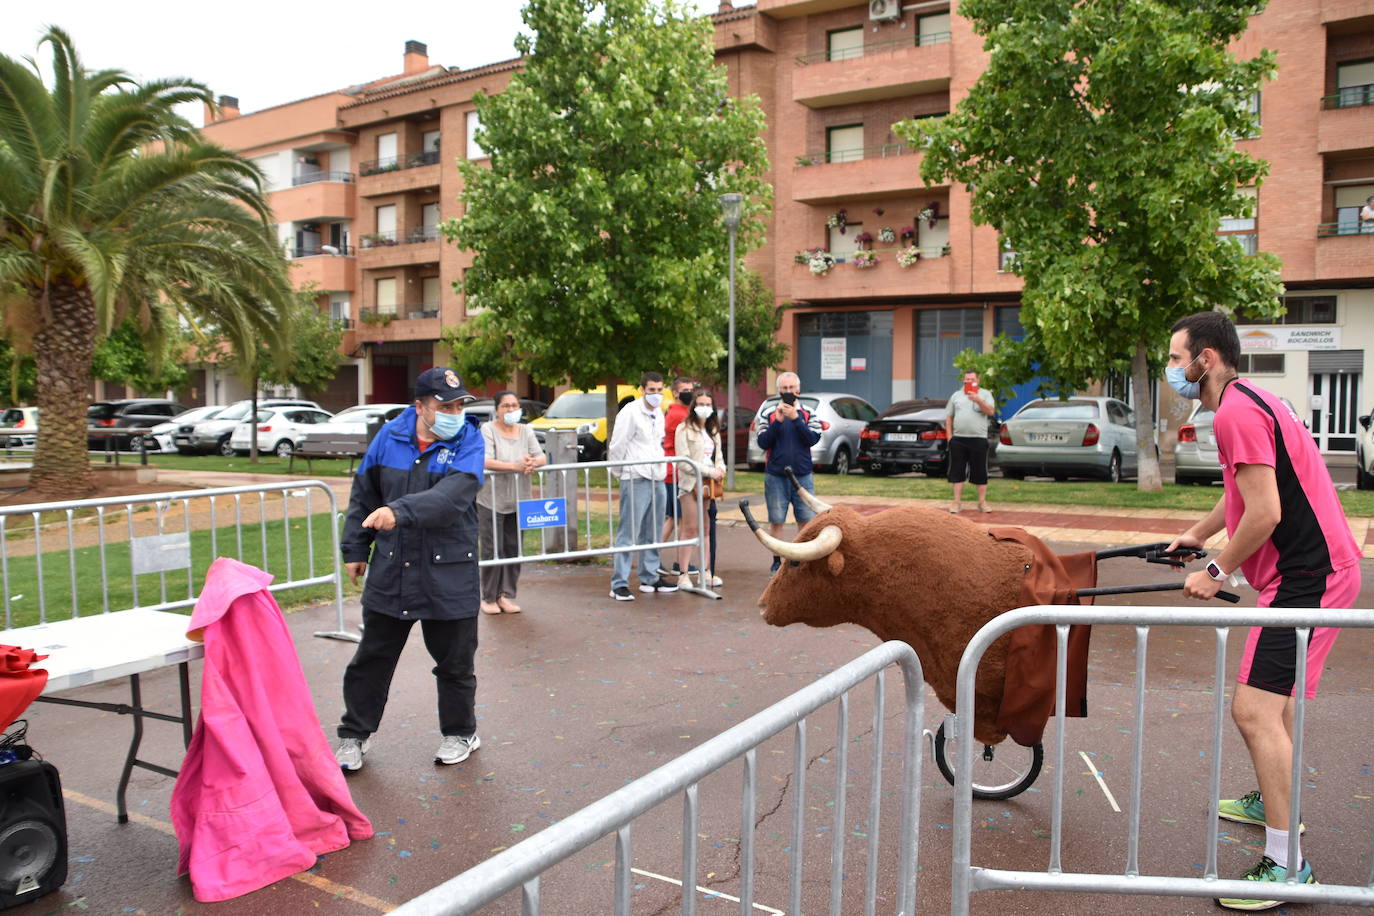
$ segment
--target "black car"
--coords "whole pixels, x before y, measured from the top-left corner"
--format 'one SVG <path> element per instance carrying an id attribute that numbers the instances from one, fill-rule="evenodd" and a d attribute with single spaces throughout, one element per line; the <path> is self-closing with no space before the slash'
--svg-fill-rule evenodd
<path id="1" fill-rule="evenodd" d="M 916 471 L 931 476 L 945 476 L 948 466 L 948 438 L 946 430 L 946 399 L 916 399 L 897 402 L 882 412 L 878 418 L 869 422 L 860 435 L 858 463 L 866 474 L 879 476 Z M 989 461 L 995 457 L 997 442 L 997 422 L 989 421 Z"/>
<path id="2" fill-rule="evenodd" d="M 186 407 L 168 399 L 145 398 L 98 401 L 90 405 L 87 412 L 87 427 L 94 430 L 117 429 L 145 429 L 166 422 L 185 411 Z M 136 437 L 114 433 L 90 432 L 88 436 L 88 449 L 98 451 L 110 449 L 127 449 Z"/>

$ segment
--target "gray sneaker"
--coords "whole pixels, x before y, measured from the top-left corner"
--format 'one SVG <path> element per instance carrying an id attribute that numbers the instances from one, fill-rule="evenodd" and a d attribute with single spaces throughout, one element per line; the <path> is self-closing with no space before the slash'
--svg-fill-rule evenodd
<path id="1" fill-rule="evenodd" d="M 480 747 L 480 738 L 475 734 L 467 737 L 457 736 L 445 736 L 435 755 L 435 762 L 447 765 L 457 764 L 467 759 L 471 753 Z"/>
<path id="2" fill-rule="evenodd" d="M 356 771 L 361 769 L 363 765 L 363 756 L 370 748 L 370 739 L 342 738 L 335 752 L 336 760 L 343 771 Z"/>

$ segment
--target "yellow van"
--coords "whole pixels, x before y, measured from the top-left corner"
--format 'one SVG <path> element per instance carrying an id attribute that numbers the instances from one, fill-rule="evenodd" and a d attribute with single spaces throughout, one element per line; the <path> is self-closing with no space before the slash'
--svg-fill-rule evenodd
<path id="1" fill-rule="evenodd" d="M 530 423 L 542 445 L 544 441 L 544 432 L 551 429 L 562 430 L 576 430 L 579 461 L 598 461 L 604 459 L 607 446 L 607 424 L 605 414 L 605 385 L 587 390 L 568 390 L 557 396 L 543 416 Z M 642 391 L 638 386 L 617 385 L 617 395 L 619 408 L 642 395 Z M 664 409 L 668 406 L 667 396 L 665 392 Z"/>

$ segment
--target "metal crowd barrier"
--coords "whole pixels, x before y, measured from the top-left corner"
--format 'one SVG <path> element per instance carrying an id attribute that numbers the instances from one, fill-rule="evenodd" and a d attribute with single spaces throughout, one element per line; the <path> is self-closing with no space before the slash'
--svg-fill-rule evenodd
<path id="1" fill-rule="evenodd" d="M 499 553 L 499 538 L 493 538 L 493 558 L 479 561 L 481 567 L 518 564 L 536 561 L 577 559 L 654 549 L 664 551 L 683 546 L 696 547 L 698 571 L 708 569 L 706 503 L 701 485 L 696 488 L 698 531 L 695 538 L 681 538 L 677 515 L 673 516 L 669 538 L 656 537 L 651 543 L 617 545 L 620 501 L 628 499 L 630 513 L 636 512 L 634 488 L 627 495 L 616 486 L 620 469 L 651 466 L 694 467 L 700 480 L 703 467 L 688 458 L 675 456 L 652 460 L 579 462 L 545 465 L 527 475 L 516 472 L 485 472 L 493 478 L 493 491 L 515 477 L 517 486 L 528 475 L 531 495 L 522 499 L 536 504 L 535 510 L 563 508 L 561 516 L 551 511 L 535 511 L 536 524 L 526 528 L 524 513 L 517 513 L 519 526 L 518 553 L 506 557 Z M 694 585 L 685 573 L 679 580 L 680 590 L 720 599 L 707 580 Z M 491 508 L 478 507 L 484 538 L 497 529 L 498 514 L 493 499 Z M 539 531 L 539 551 L 526 553 L 524 533 L 531 530 Z M 604 546 L 596 545 L 599 523 L 604 523 L 610 541 Z M 661 554 L 660 566 L 671 567 L 674 557 Z M 561 523 L 546 524 L 542 519 L 560 517 Z M 666 506 L 657 523 L 660 532 Z"/>
<path id="2" fill-rule="evenodd" d="M 849 832 L 846 819 L 845 788 L 849 770 L 848 700 L 851 689 L 870 678 L 874 680 L 873 764 L 870 790 L 864 913 L 872 915 L 877 907 L 883 764 L 885 668 L 897 663 L 903 672 L 905 704 L 895 913 L 912 914 L 916 903 L 922 720 L 924 713 L 924 688 L 919 661 L 909 645 L 891 640 L 650 773 L 392 911 L 403 916 L 471 913 L 518 887 L 522 889 L 523 914 L 535 916 L 540 912 L 540 875 L 610 833 L 616 834 L 613 903 L 607 910 L 587 900 L 583 910 L 627 916 L 631 908 L 633 861 L 631 824 L 639 816 L 681 792 L 683 807 L 681 913 L 695 915 L 698 892 L 721 899 L 724 894 L 697 886 L 698 783 L 743 755 L 744 771 L 741 808 L 739 912 L 753 911 L 755 805 L 758 746 L 791 726 L 794 732 L 788 914 L 802 913 L 802 867 L 805 831 L 807 748 L 806 715 L 838 699 L 837 734 L 834 741 L 835 784 L 831 840 L 830 913 L 840 914 L 842 883 L 845 872 L 844 841 Z"/>
<path id="3" fill-rule="evenodd" d="M 1296 628 L 1296 684 L 1306 683 L 1306 650 L 1312 627 L 1374 628 L 1374 616 L 1367 610 L 1290 609 L 1203 609 L 1159 607 L 1078 608 L 1061 606 L 1038 606 L 1009 611 L 986 624 L 971 640 L 962 657 L 958 673 L 956 709 L 973 710 L 974 678 L 982 655 L 998 637 L 1020 626 L 1053 623 L 1057 632 L 1057 692 L 1052 755 L 1054 759 L 1049 863 L 1044 871 L 1018 871 L 977 867 L 971 863 L 973 740 L 957 741 L 951 909 L 954 916 L 968 916 L 970 892 L 1005 889 L 1250 899 L 1258 895 L 1255 882 L 1218 878 L 1218 808 L 1226 679 L 1226 645 L 1230 627 L 1259 625 Z M 1209 825 L 1205 838 L 1205 868 L 1201 878 L 1141 874 L 1139 862 L 1147 648 L 1149 626 L 1215 627 L 1215 664 L 1210 755 L 1211 766 L 1207 792 Z M 1065 872 L 1061 856 L 1065 765 L 1064 728 L 1068 626 L 1076 624 L 1136 626 L 1135 712 L 1126 858 L 1121 874 Z M 1370 886 L 1284 883 L 1263 884 L 1263 897 L 1295 902 L 1374 905 L 1374 877 L 1371 873 Z M 1290 824 L 1298 823 L 1302 791 L 1305 691 L 1298 690 L 1295 706 Z M 956 738 L 970 731 L 966 715 L 947 715 L 946 726 Z M 1295 859 L 1299 832 L 1290 831 L 1289 860 Z"/>
<path id="4" fill-rule="evenodd" d="M 231 556 L 275 574 L 271 592 L 315 585 L 332 585 L 338 629 L 315 635 L 357 641 L 344 627 L 337 503 L 332 489 L 319 479 L 290 482 L 29 504 L 0 508 L 0 580 L 6 629 L 13 628 L 17 603 L 26 611 L 37 605 L 38 624 L 50 621 L 48 591 L 62 579 L 50 583 L 44 571 L 54 563 L 61 567 L 65 551 L 66 581 L 58 591 L 68 591 L 72 619 L 94 610 L 80 601 L 80 580 L 98 568 L 101 613 L 130 609 L 167 610 L 194 606 L 200 590 L 193 571 L 205 568 L 219 555 Z M 111 606 L 112 560 L 116 551 L 127 552 L 130 601 L 127 607 Z M 320 563 L 316 559 L 313 499 L 322 498 L 329 530 Z M 15 536 L 22 518 L 31 519 L 28 542 Z M 33 567 L 17 573 L 12 567 L 32 556 Z M 244 498 L 256 496 L 256 504 L 245 513 Z M 150 591 L 146 576 L 157 574 L 157 583 Z M 47 549 L 54 538 L 63 546 Z M 280 540 L 268 534 L 279 528 Z M 299 556 L 301 539 L 306 555 Z M 219 530 L 231 526 L 232 535 Z"/>

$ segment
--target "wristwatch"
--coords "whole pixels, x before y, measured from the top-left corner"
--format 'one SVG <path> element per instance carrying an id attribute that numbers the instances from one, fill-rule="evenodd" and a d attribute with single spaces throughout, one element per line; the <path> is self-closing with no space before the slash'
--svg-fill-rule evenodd
<path id="1" fill-rule="evenodd" d="M 1207 564 L 1205 568 L 1206 572 L 1213 580 L 1221 582 L 1228 578 L 1228 574 L 1224 573 L 1216 562 L 1212 561 Z"/>

